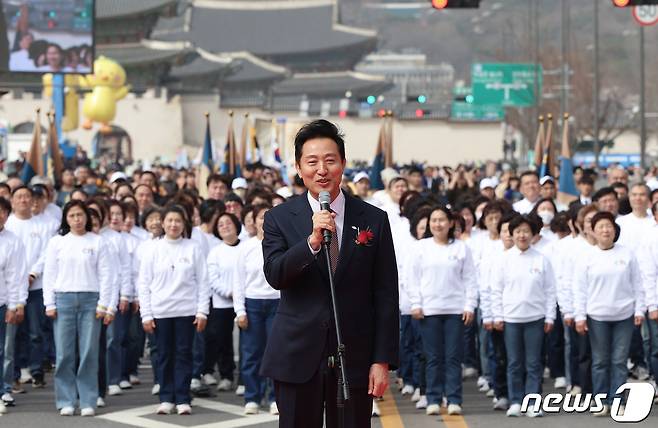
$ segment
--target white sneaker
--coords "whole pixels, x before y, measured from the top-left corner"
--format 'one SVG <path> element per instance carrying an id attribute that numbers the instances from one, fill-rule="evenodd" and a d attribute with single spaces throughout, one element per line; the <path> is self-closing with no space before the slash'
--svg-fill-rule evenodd
<path id="1" fill-rule="evenodd" d="M 167 402 L 162 402 L 158 407 L 156 411 L 157 414 L 162 415 L 167 415 L 171 414 L 174 408 L 175 407 L 173 403 Z"/>
<path id="2" fill-rule="evenodd" d="M 0 414 L 5 414 L 7 413 L 7 409 L 4 403 L 2 402 L 0 402 Z"/>
<path id="3" fill-rule="evenodd" d="M 119 383 L 119 387 L 122 389 L 131 389 L 132 387 L 132 383 L 129 381 L 124 380 Z"/>
<path id="4" fill-rule="evenodd" d="M 486 393 L 485 395 L 488 397 L 494 397 L 495 393 L 493 389 L 489 389 Z"/>
<path id="5" fill-rule="evenodd" d="M 208 374 L 203 375 L 202 380 L 206 385 L 215 385 L 218 383 L 217 380 L 212 374 L 208 373 Z"/>
<path id="6" fill-rule="evenodd" d="M 456 404 L 449 404 L 447 409 L 448 415 L 461 415 L 462 413 L 462 409 L 460 405 Z"/>
<path id="7" fill-rule="evenodd" d="M 372 406 L 372 416 L 375 417 L 379 417 L 381 413 L 380 414 L 380 410 L 376 401 L 373 401 Z"/>
<path id="8" fill-rule="evenodd" d="M 180 415 L 191 415 L 191 406 L 188 404 L 178 404 L 180 405 L 176 405 L 177 414 Z"/>
<path id="9" fill-rule="evenodd" d="M 20 371 L 21 375 L 20 373 L 19 383 L 23 384 L 30 383 L 33 381 L 33 377 L 31 376 L 30 369 L 28 368 L 21 368 Z"/>
<path id="10" fill-rule="evenodd" d="M 193 390 L 197 390 L 201 388 L 202 386 L 200 379 L 192 378 L 190 385 L 190 389 Z"/>
<path id="11" fill-rule="evenodd" d="M 531 409 L 530 409 L 526 411 L 525 416 L 529 417 L 530 418 L 543 417 L 543 412 L 541 409 L 537 411 L 535 411 Z"/>
<path id="12" fill-rule="evenodd" d="M 420 400 L 421 396 L 419 387 L 414 390 L 413 396 L 412 394 L 411 400 L 412 402 L 416 402 Z"/>
<path id="13" fill-rule="evenodd" d="M 440 413 L 440 406 L 437 404 L 431 404 L 426 407 L 426 415 L 439 415 Z"/>
<path id="14" fill-rule="evenodd" d="M 478 373 L 476 369 L 472 367 L 465 367 L 463 370 L 463 376 L 462 374 L 463 379 L 471 378 L 477 376 Z"/>
<path id="15" fill-rule="evenodd" d="M 108 395 L 112 396 L 121 395 L 123 394 L 121 387 L 118 385 L 109 385 L 108 388 Z"/>
<path id="16" fill-rule="evenodd" d="M 271 415 L 279 415 L 279 411 L 276 402 L 272 402 L 270 405 L 270 409 L 269 411 Z"/>
<path id="17" fill-rule="evenodd" d="M 482 392 L 486 393 L 487 392 L 491 389 L 489 383 L 486 381 L 481 385 L 478 390 L 480 391 L 478 392 Z"/>
<path id="18" fill-rule="evenodd" d="M 95 416 L 95 411 L 93 408 L 89 407 L 81 409 L 81 416 L 86 417 L 91 417 Z"/>
<path id="19" fill-rule="evenodd" d="M 132 385 L 137 385 L 141 384 L 141 382 L 138 376 L 134 375 L 129 375 L 129 381 L 131 384 Z"/>
<path id="20" fill-rule="evenodd" d="M 488 383 L 487 379 L 485 377 L 481 376 L 479 376 L 477 380 L 477 385 L 478 387 L 482 387 L 484 384 Z"/>
<path id="21" fill-rule="evenodd" d="M 221 379 L 218 384 L 217 389 L 217 391 L 230 391 L 232 388 L 232 381 L 228 379 Z"/>
<path id="22" fill-rule="evenodd" d="M 521 416 L 521 405 L 519 404 L 512 404 L 507 411 L 506 414 L 507 417 L 517 417 Z"/>
<path id="23" fill-rule="evenodd" d="M 103 398 L 102 397 L 98 397 L 97 399 L 97 403 L 96 404 L 98 408 L 102 408 L 106 406 L 106 404 Z"/>
<path id="24" fill-rule="evenodd" d="M 245 392 L 245 386 L 243 385 L 238 385 L 236 389 L 235 394 L 238 396 L 244 396 Z"/>
<path id="25" fill-rule="evenodd" d="M 153 395 L 154 396 L 159 394 L 160 390 L 160 386 L 159 384 L 155 384 L 152 388 L 151 391 L 151 395 Z"/>
<path id="26" fill-rule="evenodd" d="M 574 396 L 582 393 L 582 389 L 580 386 L 576 385 L 574 387 L 573 385 L 571 389 L 569 392 L 570 395 L 574 395 Z"/>
<path id="27" fill-rule="evenodd" d="M 248 402 L 247 404 L 246 402 L 244 409 L 244 413 L 247 415 L 253 415 L 258 414 L 259 410 L 259 406 L 257 403 L 253 402 Z"/>
<path id="28" fill-rule="evenodd" d="M 507 398 L 503 397 L 499 399 L 494 403 L 493 408 L 495 410 L 507 410 L 509 406 L 509 402 Z"/>
<path id="29" fill-rule="evenodd" d="M 608 405 L 604 405 L 602 410 L 597 412 L 592 412 L 593 416 L 598 417 L 605 417 L 609 415 L 609 411 L 610 409 Z"/>
<path id="30" fill-rule="evenodd" d="M 73 407 L 67 406 L 65 407 L 63 407 L 60 411 L 60 415 L 63 416 L 73 416 L 75 412 L 75 410 Z"/>
<path id="31" fill-rule="evenodd" d="M 0 399 L 4 405 L 9 406 L 13 406 L 15 401 L 13 397 L 10 393 L 4 393 L 0 398 Z"/>
<path id="32" fill-rule="evenodd" d="M 554 388 L 557 389 L 565 389 L 567 386 L 567 382 L 565 377 L 557 377 L 554 382 Z"/>
<path id="33" fill-rule="evenodd" d="M 406 385 L 402 388 L 401 393 L 403 395 L 411 395 L 415 392 L 415 388 L 411 385 Z"/>
<path id="34" fill-rule="evenodd" d="M 425 395 L 421 396 L 420 396 L 419 400 L 416 403 L 416 409 L 423 409 L 427 408 L 428 404 L 427 399 Z"/>

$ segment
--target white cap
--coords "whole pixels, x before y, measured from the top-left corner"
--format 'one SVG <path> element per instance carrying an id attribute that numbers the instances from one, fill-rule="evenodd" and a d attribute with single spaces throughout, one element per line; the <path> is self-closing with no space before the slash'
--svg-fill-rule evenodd
<path id="1" fill-rule="evenodd" d="M 369 181 L 370 181 L 369 175 L 365 172 L 364 173 L 363 171 L 358 173 L 354 176 L 353 183 L 357 183 L 362 180 L 365 179 Z"/>
<path id="2" fill-rule="evenodd" d="M 547 176 L 543 176 L 539 181 L 541 187 L 542 186 L 548 182 L 555 183 L 555 181 L 553 177 L 549 175 L 545 175 Z"/>
<path id="3" fill-rule="evenodd" d="M 654 178 L 649 180 L 648 180 L 646 184 L 652 192 L 657 189 L 658 189 L 658 178 Z"/>
<path id="4" fill-rule="evenodd" d="M 496 187 L 494 182 L 492 179 L 488 178 L 483 178 L 480 182 L 479 186 L 480 190 L 483 190 L 487 188 L 492 188 L 492 189 Z"/>
<path id="5" fill-rule="evenodd" d="M 240 189 L 247 189 L 248 185 L 246 179 L 241 177 L 237 177 L 239 178 L 235 178 L 232 182 L 232 188 L 233 190 Z"/>
<path id="6" fill-rule="evenodd" d="M 117 171 L 112 174 L 110 178 L 110 183 L 113 183 L 120 179 L 127 180 L 128 178 L 125 173 L 121 171 Z"/>
<path id="7" fill-rule="evenodd" d="M 292 190 L 287 186 L 284 186 L 276 190 L 276 194 L 286 199 L 287 199 L 294 195 L 293 194 Z"/>

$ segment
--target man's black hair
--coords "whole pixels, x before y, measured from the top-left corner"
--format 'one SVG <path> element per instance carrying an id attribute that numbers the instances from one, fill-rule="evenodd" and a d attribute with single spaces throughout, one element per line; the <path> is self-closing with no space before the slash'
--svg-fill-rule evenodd
<path id="1" fill-rule="evenodd" d="M 319 119 L 305 124 L 296 134 L 294 143 L 295 149 L 295 157 L 296 163 L 299 163 L 301 159 L 303 145 L 309 140 L 317 138 L 327 138 L 333 140 L 337 145 L 342 160 L 345 160 L 345 153 L 344 136 L 335 124 L 323 119 Z"/>
<path id="2" fill-rule="evenodd" d="M 592 202 L 596 202 L 603 197 L 609 195 L 614 195 L 615 199 L 619 199 L 616 192 L 612 186 L 608 186 L 600 189 L 592 196 Z"/>

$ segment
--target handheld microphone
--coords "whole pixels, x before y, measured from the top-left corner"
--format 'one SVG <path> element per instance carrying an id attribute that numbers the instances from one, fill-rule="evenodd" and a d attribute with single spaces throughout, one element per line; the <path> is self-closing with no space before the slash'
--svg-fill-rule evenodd
<path id="1" fill-rule="evenodd" d="M 321 191 L 319 194 L 319 199 L 321 210 L 330 211 L 330 207 L 331 197 L 329 191 Z M 324 229 L 323 232 L 323 240 L 326 245 L 330 245 L 332 234 L 330 230 Z"/>

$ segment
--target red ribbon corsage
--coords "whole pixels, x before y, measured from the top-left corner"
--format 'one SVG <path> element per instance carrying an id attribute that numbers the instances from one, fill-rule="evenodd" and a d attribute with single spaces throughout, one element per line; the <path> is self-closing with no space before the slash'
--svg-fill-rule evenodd
<path id="1" fill-rule="evenodd" d="M 355 244 L 362 246 L 370 246 L 372 241 L 374 238 L 374 234 L 368 226 L 364 231 L 359 228 L 354 226 L 352 228 L 356 230 L 357 236 L 356 234 Z"/>

